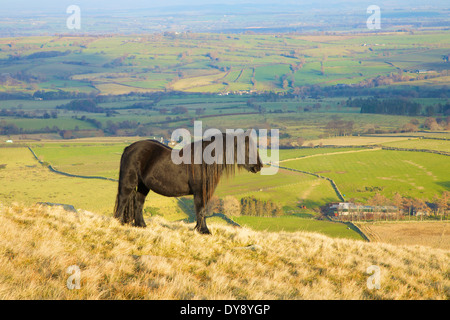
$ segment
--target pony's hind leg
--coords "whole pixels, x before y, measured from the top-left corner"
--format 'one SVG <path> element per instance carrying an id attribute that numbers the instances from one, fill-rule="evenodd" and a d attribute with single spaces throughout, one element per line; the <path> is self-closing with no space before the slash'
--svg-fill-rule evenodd
<path id="1" fill-rule="evenodd" d="M 136 199 L 136 193 L 135 188 L 119 188 L 119 190 L 116 201 L 116 205 L 114 215 L 114 217 L 118 219 L 122 224 L 127 224 L 132 222 L 134 218 L 134 210 Z"/>
<path id="2" fill-rule="evenodd" d="M 132 223 L 135 218 L 136 194 L 136 188 L 138 184 L 137 172 L 132 168 L 130 168 L 125 160 L 125 153 L 122 157 L 119 178 L 118 191 L 116 201 L 114 216 L 116 218 L 123 224 Z"/>
<path id="3" fill-rule="evenodd" d="M 145 201 L 146 197 L 149 193 L 149 189 L 140 181 L 139 181 L 136 194 L 136 204 L 134 220 L 134 225 L 140 227 L 146 227 L 146 224 L 143 217 L 143 208 Z"/>
<path id="4" fill-rule="evenodd" d="M 194 204 L 196 213 L 196 217 L 197 221 L 195 229 L 200 233 L 203 234 L 211 234 L 211 233 L 207 227 L 206 222 L 205 216 L 206 214 L 206 210 L 202 200 L 201 196 L 197 195 L 194 195 Z"/>

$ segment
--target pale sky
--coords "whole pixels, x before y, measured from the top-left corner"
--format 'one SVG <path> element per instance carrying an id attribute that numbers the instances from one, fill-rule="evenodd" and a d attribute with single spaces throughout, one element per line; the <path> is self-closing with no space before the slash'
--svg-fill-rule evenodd
<path id="1" fill-rule="evenodd" d="M 380 7 L 402 9 L 406 10 L 416 8 L 449 8 L 448 0 L 430 0 L 426 1 L 422 0 L 317 0 L 313 1 L 309 0 L 205 0 L 115 0 L 38 0 L 0 0 L 0 15 L 11 14 L 18 14 L 32 11 L 42 13 L 48 12 L 50 13 L 60 11 L 60 8 L 66 8 L 70 5 L 78 5 L 86 11 L 92 11 L 94 10 L 100 13 L 102 9 L 105 12 L 112 10 L 134 10 L 142 8 L 148 9 L 152 8 L 171 7 L 180 7 L 217 5 L 234 6 L 244 5 L 252 6 L 256 9 L 264 10 L 264 7 L 286 8 L 291 7 L 301 11 L 302 6 L 306 10 L 311 8 L 318 9 L 331 9 L 348 8 L 356 5 L 361 6 L 366 6 L 374 4 Z"/>

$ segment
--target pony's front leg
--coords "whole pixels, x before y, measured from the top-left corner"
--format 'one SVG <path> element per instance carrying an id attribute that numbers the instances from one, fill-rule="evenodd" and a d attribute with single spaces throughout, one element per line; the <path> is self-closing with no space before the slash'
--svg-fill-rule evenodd
<path id="1" fill-rule="evenodd" d="M 211 234 L 211 233 L 207 227 L 206 222 L 205 216 L 206 214 L 206 209 L 204 204 L 203 206 L 203 202 L 201 196 L 197 195 L 194 195 L 194 202 L 196 214 L 197 223 L 195 228 L 199 233 L 204 234 Z"/>
<path id="2" fill-rule="evenodd" d="M 141 227 L 145 228 L 146 224 L 143 217 L 143 208 L 145 201 L 146 195 L 143 194 L 137 191 L 136 196 L 136 207 L 134 221 L 134 226 L 139 227 Z"/>
<path id="3" fill-rule="evenodd" d="M 143 213 L 143 209 L 146 197 L 149 193 L 149 189 L 140 181 L 139 181 L 136 194 L 136 204 L 134 220 L 134 225 L 138 227 L 146 227 L 146 224 L 144 220 Z"/>

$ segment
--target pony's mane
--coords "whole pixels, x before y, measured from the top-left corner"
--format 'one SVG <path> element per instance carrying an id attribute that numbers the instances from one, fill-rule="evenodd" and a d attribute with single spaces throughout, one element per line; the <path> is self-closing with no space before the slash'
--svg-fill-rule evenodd
<path id="1" fill-rule="evenodd" d="M 169 150 L 171 150 L 173 149 L 169 146 L 157 140 L 153 139 L 151 139 L 147 140 L 155 143 Z"/>
<path id="2" fill-rule="evenodd" d="M 194 164 L 194 144 L 197 142 L 193 142 L 189 145 L 191 149 L 191 164 L 189 165 L 193 177 L 197 170 L 200 170 L 202 182 L 202 197 L 203 203 L 206 203 L 213 195 L 215 189 L 220 180 L 221 176 L 224 175 L 228 178 L 234 176 L 236 172 L 236 168 L 239 170 L 243 168 L 245 164 L 237 164 L 237 142 L 238 136 L 243 134 L 230 134 L 222 133 L 222 145 L 224 149 L 222 156 L 223 158 L 221 163 L 213 162 L 211 165 L 204 162 L 202 157 L 202 164 Z M 231 164 L 227 162 L 227 154 L 232 150 L 227 150 L 226 140 L 228 135 L 234 138 L 233 149 L 234 158 Z M 202 156 L 205 149 L 213 140 L 209 141 L 202 139 Z M 244 138 L 245 147 L 248 148 L 250 141 Z"/>

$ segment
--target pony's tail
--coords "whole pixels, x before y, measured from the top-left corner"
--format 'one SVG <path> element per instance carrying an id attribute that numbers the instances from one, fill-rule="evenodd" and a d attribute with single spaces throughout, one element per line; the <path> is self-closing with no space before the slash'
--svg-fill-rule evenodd
<path id="1" fill-rule="evenodd" d="M 137 203 L 136 198 L 136 191 L 134 190 L 127 196 L 120 195 L 120 190 L 116 198 L 116 202 L 114 212 L 114 217 L 118 219 L 122 224 L 132 224 L 135 219 L 136 207 Z"/>
<path id="2" fill-rule="evenodd" d="M 120 167 L 118 189 L 114 210 L 114 217 L 118 219 L 122 224 L 133 223 L 135 218 L 136 206 L 137 203 L 136 198 L 136 191 L 135 187 L 127 188 L 125 178 L 127 170 L 127 149 L 126 147 L 123 154 L 122 154 Z M 131 188 L 131 192 L 129 191 Z"/>

